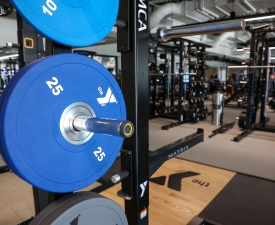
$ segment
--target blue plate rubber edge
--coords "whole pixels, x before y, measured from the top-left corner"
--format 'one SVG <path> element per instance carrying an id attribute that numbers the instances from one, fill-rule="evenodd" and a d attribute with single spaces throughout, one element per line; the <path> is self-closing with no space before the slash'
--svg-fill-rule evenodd
<path id="1" fill-rule="evenodd" d="M 13 87 L 13 86 L 17 81 L 20 77 L 23 72 L 31 66 L 32 66 L 40 60 L 40 59 L 37 60 L 29 64 L 23 68 L 19 70 L 17 74 L 13 77 L 7 85 L 2 94 L 0 98 L 0 124 L 2 124 L 2 113 L 5 107 L 5 102 L 6 98 L 9 94 Z M 2 157 L 9 168 L 20 177 L 13 166 L 12 165 L 9 160 L 2 145 L 3 142 L 1 138 L 2 136 L 1 132 L 3 131 L 0 128 L 0 150 Z"/>

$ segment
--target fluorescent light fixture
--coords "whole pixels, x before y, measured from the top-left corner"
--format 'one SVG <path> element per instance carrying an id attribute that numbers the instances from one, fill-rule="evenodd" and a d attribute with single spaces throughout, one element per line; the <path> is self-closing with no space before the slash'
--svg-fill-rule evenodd
<path id="1" fill-rule="evenodd" d="M 250 48 L 240 48 L 236 49 L 236 51 L 239 51 L 250 50 Z M 275 48 L 275 47 L 269 47 L 270 50 L 274 50 Z M 265 49 L 265 48 L 266 47 L 262 48 Z"/>
<path id="2" fill-rule="evenodd" d="M 270 60 L 275 60 L 275 57 L 270 57 Z"/>
<path id="3" fill-rule="evenodd" d="M 228 68 L 247 68 L 249 66 L 246 65 L 244 66 L 228 66 Z"/>
<path id="4" fill-rule="evenodd" d="M 246 52 L 246 54 L 250 54 L 250 52 Z"/>
<path id="5" fill-rule="evenodd" d="M 255 17 L 255 18 L 244 19 L 245 21 L 245 22 L 258 20 L 262 20 L 275 18 L 275 15 L 271 15 L 271 16 Z"/>
<path id="6" fill-rule="evenodd" d="M 9 59 L 10 58 L 19 56 L 19 54 L 13 54 L 15 55 L 11 55 L 0 57 L 0 60 Z"/>

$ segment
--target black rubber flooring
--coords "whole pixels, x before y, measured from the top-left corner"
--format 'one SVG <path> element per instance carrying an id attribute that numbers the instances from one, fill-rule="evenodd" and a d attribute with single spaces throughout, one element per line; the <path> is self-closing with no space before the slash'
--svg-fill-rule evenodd
<path id="1" fill-rule="evenodd" d="M 270 181 L 257 178 L 240 174 L 237 174 L 228 184 L 210 203 L 200 214 L 199 217 L 208 219 L 220 224 L 225 225 L 275 225 L 275 182 Z"/>

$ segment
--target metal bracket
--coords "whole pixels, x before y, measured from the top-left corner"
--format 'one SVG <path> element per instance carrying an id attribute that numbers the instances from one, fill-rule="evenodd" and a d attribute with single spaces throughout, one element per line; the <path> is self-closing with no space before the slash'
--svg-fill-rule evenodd
<path id="1" fill-rule="evenodd" d="M 117 36 L 120 38 L 117 38 L 117 51 L 120 52 L 126 52 L 130 50 L 130 37 L 129 22 L 129 0 L 120 0 L 120 8 L 118 16 L 118 20 L 124 21 L 126 23 L 126 27 L 120 28 L 122 27 L 117 27 Z M 127 12 L 128 12 L 128 13 L 124 13 Z"/>
<path id="2" fill-rule="evenodd" d="M 216 135 L 220 133 L 222 134 L 226 132 L 232 128 L 234 127 L 235 122 L 233 122 L 229 124 L 226 124 L 217 129 L 213 130 L 211 135 L 209 135 L 209 138 L 211 138 Z"/>
<path id="3" fill-rule="evenodd" d="M 129 174 L 126 178 L 122 179 L 122 190 L 121 190 L 117 193 L 118 195 L 126 200 L 131 200 L 133 196 L 133 174 L 132 155 L 132 151 L 126 150 L 122 149 L 124 150 L 121 150 L 121 171 L 128 171 L 129 173 Z"/>

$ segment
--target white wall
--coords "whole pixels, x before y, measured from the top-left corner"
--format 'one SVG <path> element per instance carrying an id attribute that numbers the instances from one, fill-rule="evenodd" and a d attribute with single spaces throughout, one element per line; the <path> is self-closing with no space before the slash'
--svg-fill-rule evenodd
<path id="1" fill-rule="evenodd" d="M 209 69 L 205 71 L 205 78 L 206 80 L 210 78 L 210 77 L 213 73 L 213 72 L 217 71 L 218 76 L 219 74 L 219 79 L 221 79 L 220 74 L 221 76 L 221 68 L 228 68 L 226 67 L 231 66 L 235 64 L 225 63 L 227 62 L 213 61 L 206 61 L 206 63 L 209 67 Z M 227 73 L 227 77 L 230 73 L 230 72 L 229 70 Z M 233 72 L 232 70 L 231 74 Z"/>
<path id="2" fill-rule="evenodd" d="M 100 55 L 106 55 L 113 56 L 117 56 L 118 60 L 118 69 L 121 69 L 121 54 L 117 52 L 117 44 L 108 44 L 106 45 L 101 45 L 89 47 L 81 48 L 81 49 L 89 51 L 93 51 Z"/>
<path id="3" fill-rule="evenodd" d="M 16 14 L 14 11 L 10 16 L 4 17 L 0 17 L 0 25 L 1 29 L 0 36 L 0 46 L 5 46 L 7 41 L 8 42 L 18 43 L 17 36 L 17 27 Z"/>

